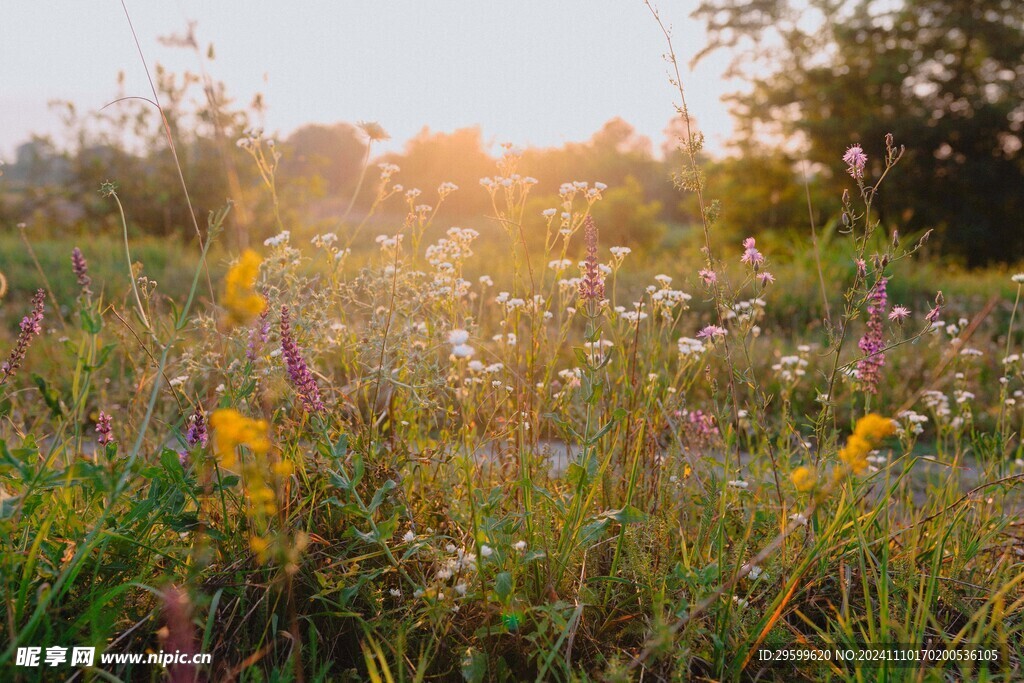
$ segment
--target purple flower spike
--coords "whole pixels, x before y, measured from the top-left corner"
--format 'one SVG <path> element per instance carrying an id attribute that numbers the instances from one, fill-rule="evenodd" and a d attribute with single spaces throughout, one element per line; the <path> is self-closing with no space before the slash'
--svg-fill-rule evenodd
<path id="1" fill-rule="evenodd" d="M 866 356 L 857 362 L 856 375 L 863 391 L 872 394 L 876 394 L 882 368 L 885 363 L 882 319 L 885 314 L 887 305 L 887 279 L 883 277 L 879 281 L 870 295 L 867 311 L 869 316 L 866 332 L 859 342 L 858 347 Z"/>
<path id="2" fill-rule="evenodd" d="M 319 388 L 302 355 L 301 350 L 294 340 L 290 327 L 289 315 L 287 306 L 282 306 L 281 313 L 280 328 L 282 352 L 285 359 L 289 377 L 307 412 L 312 413 L 321 413 L 325 411 L 325 407 L 321 399 Z"/>
<path id="3" fill-rule="evenodd" d="M 6 383 L 9 378 L 13 376 L 23 361 L 33 338 L 41 334 L 44 307 L 45 293 L 43 289 L 38 289 L 32 300 L 33 308 L 31 313 L 23 318 L 20 324 L 20 332 L 15 347 L 11 352 L 8 358 L 0 367 L 0 386 Z"/>

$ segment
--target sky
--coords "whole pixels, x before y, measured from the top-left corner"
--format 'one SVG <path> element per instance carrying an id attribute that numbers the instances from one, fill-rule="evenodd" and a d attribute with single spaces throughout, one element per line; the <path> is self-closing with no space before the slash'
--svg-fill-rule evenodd
<path id="1" fill-rule="evenodd" d="M 190 19 L 197 22 L 196 35 L 201 45 L 215 44 L 216 58 L 205 67 L 240 104 L 260 91 L 268 104 L 263 128 L 281 138 L 305 123 L 378 121 L 393 137 L 386 148 L 396 149 L 425 126 L 437 132 L 479 125 L 488 144 L 511 142 L 519 146 L 555 146 L 589 138 L 606 120 L 620 115 L 660 147 L 678 95 L 669 83 L 663 35 L 641 0 L 516 0 L 501 2 L 474 0 L 307 0 L 300 2 L 197 0 L 124 0 L 151 69 L 157 62 L 175 71 L 197 70 L 195 53 L 160 45 L 158 37 L 184 32 Z M 0 159 L 10 159 L 14 149 L 34 132 L 61 139 L 62 127 L 49 102 L 72 100 L 82 112 L 98 108 L 116 98 L 118 72 L 125 72 L 125 94 L 149 96 L 149 87 L 120 0 L 0 0 Z M 702 25 L 689 17 L 697 0 L 660 0 L 661 17 L 672 29 L 689 107 L 706 137 L 709 151 L 721 151 L 733 128 L 721 95 L 741 87 L 721 79 L 730 55 L 717 52 L 690 71 L 689 59 L 706 44 Z"/>

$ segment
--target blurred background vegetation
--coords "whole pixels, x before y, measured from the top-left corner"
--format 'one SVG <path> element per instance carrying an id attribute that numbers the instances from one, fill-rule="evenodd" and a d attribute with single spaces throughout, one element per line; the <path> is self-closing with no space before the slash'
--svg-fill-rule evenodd
<path id="1" fill-rule="evenodd" d="M 748 234 L 802 259 L 800 245 L 809 244 L 811 220 L 828 240 L 837 227 L 842 190 L 851 186 L 840 158 L 847 145 L 862 144 L 871 160 L 871 177 L 878 175 L 884 135 L 891 131 L 907 155 L 875 203 L 885 227 L 909 238 L 934 228 L 928 254 L 947 268 L 1013 264 L 1024 256 L 1024 4 L 1014 0 L 809 0 L 708 0 L 694 14 L 709 27 L 708 51 L 730 48 L 735 56 L 733 70 L 753 86 L 732 98 L 740 132 L 726 156 L 703 159 L 710 197 L 721 201 L 716 233 L 719 243 L 737 242 Z M 21 144 L 0 177 L 0 229 L 5 243 L 0 268 L 16 271 L 24 258 L 15 255 L 19 223 L 30 239 L 75 242 L 83 246 L 121 232 L 116 206 L 98 190 L 108 180 L 116 183 L 134 237 L 161 239 L 167 256 L 196 239 L 159 110 L 140 98 L 126 98 L 98 112 L 79 112 L 73 103 L 60 103 L 71 142 L 60 145 L 45 136 Z M 283 224 L 299 238 L 357 223 L 368 213 L 376 192 L 376 163 L 391 162 L 402 168 L 392 181 L 424 191 L 416 203 L 434 204 L 439 184 L 451 181 L 461 188 L 446 199 L 442 222 L 475 228 L 485 235 L 501 233 L 478 179 L 493 174 L 496 150 L 475 127 L 440 133 L 425 128 L 398 152 L 376 155 L 364 128 L 352 121 L 304 126 L 277 141 L 281 157 L 276 180 Z M 699 216 L 694 198 L 677 188 L 673 178 L 681 163 L 678 141 L 686 132 L 670 121 L 658 146 L 618 118 L 606 122 L 589 140 L 527 151 L 521 169 L 538 179 L 527 214 L 542 225 L 541 210 L 556 206 L 559 184 L 577 179 L 610 186 L 595 210 L 605 245 L 620 244 L 650 258 L 690 244 Z M 198 52 L 203 66 L 198 73 L 173 74 L 157 67 L 153 77 L 201 227 L 206 213 L 233 202 L 224 247 L 231 252 L 278 232 L 270 197 L 253 161 L 235 142 L 261 120 L 262 101 L 239 104 L 206 72 L 215 54 L 199 47 L 190 33 L 166 39 L 169 44 Z M 408 207 L 399 194 L 374 214 L 363 236 L 396 231 Z M 9 277 L 12 287 L 33 287 L 36 283 Z"/>

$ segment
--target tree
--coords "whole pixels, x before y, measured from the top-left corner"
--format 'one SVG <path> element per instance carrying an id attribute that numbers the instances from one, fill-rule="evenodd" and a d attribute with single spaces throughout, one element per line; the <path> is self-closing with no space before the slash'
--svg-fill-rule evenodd
<path id="1" fill-rule="evenodd" d="M 1024 198 L 1024 2 L 1006 0 L 706 0 L 694 14 L 708 24 L 711 49 L 728 46 L 740 49 L 730 74 L 750 77 L 752 90 L 734 97 L 735 109 L 749 142 L 771 131 L 805 142 L 807 158 L 831 169 L 843 169 L 839 158 L 849 144 L 861 143 L 879 172 L 885 134 L 891 132 L 908 153 L 876 203 L 885 222 L 899 222 L 902 230 L 938 229 L 945 252 L 962 256 L 970 266 L 1024 257 L 1024 233 L 1020 229 Z M 840 172 L 834 175 L 835 191 L 847 183 Z"/>

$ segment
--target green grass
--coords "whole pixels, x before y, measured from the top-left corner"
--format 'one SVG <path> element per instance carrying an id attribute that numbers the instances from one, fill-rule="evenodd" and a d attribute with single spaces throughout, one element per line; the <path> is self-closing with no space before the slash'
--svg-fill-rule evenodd
<path id="1" fill-rule="evenodd" d="M 757 239 L 777 282 L 762 289 L 735 245 L 716 245 L 720 289 L 704 288 L 696 272 L 706 264 L 686 235 L 676 252 L 630 253 L 605 281 L 609 306 L 580 301 L 573 278 L 582 253 L 536 216 L 524 216 L 525 185 L 495 199 L 494 215 L 550 241 L 526 253 L 518 229 L 449 237 L 443 258 L 428 259 L 427 248 L 443 235 L 442 223 L 410 216 L 401 251 L 378 248 L 368 234 L 340 261 L 296 227 L 290 244 L 263 247 L 256 289 L 268 302 L 269 338 L 259 342 L 258 321 L 239 322 L 211 302 L 196 246 L 133 240 L 132 257 L 159 286 L 141 297 L 146 316 L 136 313 L 121 241 L 45 240 L 32 245 L 64 314 L 62 324 L 51 308 L 21 370 L 0 389 L 0 594 L 4 608 L 0 670 L 23 680 L 47 680 L 53 671 L 15 666 L 18 646 L 91 645 L 109 653 L 182 649 L 213 654 L 201 674 L 212 680 L 943 680 L 1019 680 L 1024 576 L 1020 488 L 1021 364 L 1002 359 L 1020 351 L 1016 285 L 1003 271 L 958 272 L 890 245 L 833 234 L 824 240 L 822 257 L 832 319 L 825 325 L 816 268 L 808 245 L 767 236 Z M 973 645 L 998 652 L 997 664 L 764 663 L 762 648 L 843 649 L 884 642 L 956 651 Z M 886 361 L 876 395 L 841 370 L 859 360 L 867 293 L 882 274 L 890 278 L 889 299 L 915 311 L 903 327 L 883 319 Z M 11 341 L 40 275 L 15 236 L 0 240 L 10 290 L 2 304 Z M 853 473 L 839 454 L 859 419 L 870 412 L 898 418 L 905 431 L 879 443 L 868 470 Z M 309 411 L 310 384 L 295 384 L 279 348 L 281 306 L 326 408 Z M 677 341 L 717 321 L 716 304 L 734 308 L 725 339 L 681 355 Z M 121 664 L 84 672 L 82 680 L 158 680 L 160 666 Z M 94 296 L 80 295 L 67 258 L 77 242 L 90 262 Z M 215 240 L 209 258 L 216 299 L 225 303 L 228 249 Z M 196 412 L 218 420 L 207 445 L 185 441 Z M 891 264 L 857 278 L 853 260 L 861 249 L 886 255 Z M 938 288 L 944 291 L 943 327 L 929 330 L 924 319 Z M 94 428 L 100 411 L 112 417 L 115 445 L 100 446 Z M 798 466 L 815 469 L 816 487 L 799 491 L 789 477 Z M 910 431 L 906 408 L 928 417 L 920 435 Z M 573 230 L 580 230 L 588 204 L 571 204 Z M 925 389 L 943 393 L 950 409 L 924 400 Z M 471 358 L 448 335 L 466 329 Z M 633 325 L 627 316 L 636 300 L 648 317 Z M 564 256 L 574 263 L 562 274 L 546 265 Z M 666 307 L 676 287 L 693 299 Z"/>

